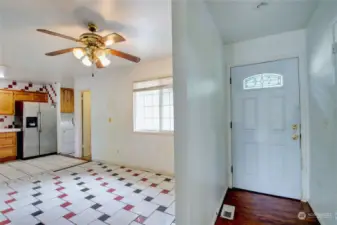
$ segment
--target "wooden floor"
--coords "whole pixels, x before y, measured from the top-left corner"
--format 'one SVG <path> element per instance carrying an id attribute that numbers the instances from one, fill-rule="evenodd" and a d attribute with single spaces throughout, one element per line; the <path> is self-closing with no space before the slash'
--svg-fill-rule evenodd
<path id="1" fill-rule="evenodd" d="M 232 221 L 220 218 L 217 219 L 216 225 L 296 225 L 319 225 L 319 223 L 313 216 L 310 206 L 306 203 L 294 200 L 275 197 L 272 196 L 259 194 L 241 190 L 232 189 L 228 191 L 224 203 L 229 205 L 233 205 L 236 207 L 234 219 Z M 304 220 L 298 220 L 298 212 L 306 212 L 307 218 Z"/>

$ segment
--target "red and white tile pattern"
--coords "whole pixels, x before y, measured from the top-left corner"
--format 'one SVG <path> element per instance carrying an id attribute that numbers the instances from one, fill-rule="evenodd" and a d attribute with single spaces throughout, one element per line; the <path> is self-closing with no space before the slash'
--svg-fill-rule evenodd
<path id="1" fill-rule="evenodd" d="M 95 162 L 91 162 L 56 172 L 45 172 L 30 176 L 21 177 L 17 179 L 4 181 L 0 184 L 0 225 L 7 224 L 22 224 L 27 225 L 34 224 L 77 224 L 81 225 L 88 224 L 148 225 L 170 225 L 174 224 L 175 218 L 175 196 L 174 192 L 175 182 L 174 178 L 145 171 L 135 170 L 119 166 Z"/>
<path id="2" fill-rule="evenodd" d="M 18 82 L 14 80 L 1 80 L 0 83 L 0 89 L 17 90 L 25 91 L 36 92 L 48 93 L 49 99 L 49 104 L 57 104 L 56 100 L 57 94 L 55 90 L 55 85 L 51 84 L 39 84 L 28 82 Z M 12 116 L 8 116 L 0 115 L 0 129 L 12 128 L 13 127 L 14 117 Z"/>

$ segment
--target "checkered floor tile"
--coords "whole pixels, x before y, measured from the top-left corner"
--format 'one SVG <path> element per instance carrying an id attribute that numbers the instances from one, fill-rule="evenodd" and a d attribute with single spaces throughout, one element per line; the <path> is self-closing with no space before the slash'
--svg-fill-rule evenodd
<path id="1" fill-rule="evenodd" d="M 59 155 L 52 155 L 28 160 L 19 160 L 2 164 L 0 164 L 0 182 L 21 178 L 29 176 L 33 176 L 37 174 L 40 174 L 47 171 L 54 171 L 72 166 L 78 165 L 87 161 L 78 159 L 66 157 Z"/>
<path id="2" fill-rule="evenodd" d="M 88 224 L 149 225 L 175 225 L 175 196 L 174 191 L 175 179 L 164 175 L 96 162 L 91 162 L 56 172 L 43 171 L 37 174 L 30 174 L 9 180 L 0 180 L 0 225 L 10 224 L 19 225 L 55 224 L 59 225 L 74 224 L 83 225 Z"/>

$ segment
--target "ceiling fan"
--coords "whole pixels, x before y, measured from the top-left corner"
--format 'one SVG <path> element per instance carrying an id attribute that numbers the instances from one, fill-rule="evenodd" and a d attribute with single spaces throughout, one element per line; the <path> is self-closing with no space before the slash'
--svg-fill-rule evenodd
<path id="1" fill-rule="evenodd" d="M 106 47 L 115 43 L 124 42 L 125 38 L 120 35 L 116 33 L 112 33 L 104 37 L 96 34 L 98 27 L 92 23 L 88 23 L 88 28 L 91 33 L 83 33 L 78 39 L 68 36 L 51 31 L 43 29 L 37 29 L 37 31 L 47 34 L 63 38 L 80 43 L 84 46 L 64 49 L 47 53 L 45 54 L 48 56 L 55 56 L 67 53 L 72 52 L 77 59 L 81 60 L 84 65 L 89 67 L 95 64 L 98 69 L 105 68 L 112 62 L 108 59 L 108 55 L 113 55 L 136 63 L 140 62 L 140 58 L 123 52 L 112 49 Z"/>

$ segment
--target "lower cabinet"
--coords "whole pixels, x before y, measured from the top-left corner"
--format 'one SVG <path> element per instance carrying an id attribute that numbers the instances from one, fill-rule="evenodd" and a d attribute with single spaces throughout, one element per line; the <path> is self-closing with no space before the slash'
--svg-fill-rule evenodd
<path id="1" fill-rule="evenodd" d="M 4 133 L 0 133 L 0 162 L 8 161 L 11 160 L 15 160 L 17 155 L 17 146 L 16 133 L 14 132 L 8 132 Z"/>

